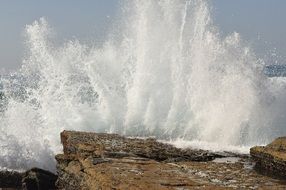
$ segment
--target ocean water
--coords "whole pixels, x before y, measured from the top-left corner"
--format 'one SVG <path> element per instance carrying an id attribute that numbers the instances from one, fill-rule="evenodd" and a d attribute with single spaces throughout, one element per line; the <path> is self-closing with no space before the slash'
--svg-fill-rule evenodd
<path id="1" fill-rule="evenodd" d="M 59 44 L 54 37 L 54 30 L 43 17 L 26 26 L 25 30 L 26 34 L 27 54 L 23 59 L 23 66 L 17 71 L 1 78 L 3 96 L 1 101 L 0 124 L 0 167 L 11 169 L 25 169 L 35 166 L 55 171 L 54 155 L 62 150 L 59 135 L 62 130 L 76 130 L 115 133 L 135 137 L 143 137 L 154 136 L 163 141 L 171 142 L 179 147 L 189 147 L 202 148 L 210 150 L 247 152 L 250 146 L 268 143 L 275 137 L 286 135 L 286 79 L 281 77 L 268 78 L 263 71 L 264 63 L 247 44 L 237 32 L 223 38 L 213 22 L 210 3 L 205 0 L 136 0 L 124 2 L 121 8 L 122 12 L 115 22 L 108 39 L 102 44 L 86 44 L 75 39 Z"/>

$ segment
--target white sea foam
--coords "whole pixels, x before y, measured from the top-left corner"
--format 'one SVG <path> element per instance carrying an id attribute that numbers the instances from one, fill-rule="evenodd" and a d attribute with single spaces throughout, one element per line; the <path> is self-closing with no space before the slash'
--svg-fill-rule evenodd
<path id="1" fill-rule="evenodd" d="M 185 149 L 186 148 L 200 149 L 209 150 L 213 152 L 230 152 L 240 154 L 249 154 L 249 153 L 251 146 L 244 146 L 240 145 L 240 146 L 235 145 L 223 144 L 214 142 L 210 142 L 197 140 L 190 140 L 176 139 L 178 140 L 168 141 L 163 141 L 163 142 L 171 144 L 175 146 L 176 147 Z"/>
<path id="2" fill-rule="evenodd" d="M 23 169 L 36 166 L 54 170 L 55 162 L 53 158 L 55 153 L 61 151 L 59 133 L 65 129 L 118 133 L 131 136 L 155 136 L 163 140 L 180 139 L 186 145 L 196 145 L 206 149 L 212 149 L 215 143 L 218 149 L 232 150 L 268 142 L 277 136 L 286 134 L 285 124 L 286 98 L 285 80 L 269 79 L 262 74 L 263 61 L 256 57 L 254 52 L 243 41 L 238 33 L 222 38 L 213 23 L 210 12 L 210 5 L 204 0 L 143 0 L 125 1 L 122 10 L 121 17 L 117 23 L 119 29 L 111 31 L 110 38 L 103 44 L 86 45 L 74 39 L 59 46 L 53 40 L 53 31 L 45 19 L 41 19 L 26 27 L 27 48 L 28 52 L 21 69 L 7 78 L 1 78 L 6 98 L 2 107 L 6 109 L 1 113 L 0 136 L 0 167 Z"/>

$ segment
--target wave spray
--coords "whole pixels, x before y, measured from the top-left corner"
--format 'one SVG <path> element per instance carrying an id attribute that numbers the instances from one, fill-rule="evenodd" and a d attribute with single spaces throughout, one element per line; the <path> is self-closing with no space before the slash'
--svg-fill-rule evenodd
<path id="1" fill-rule="evenodd" d="M 226 150 L 230 147 L 237 148 L 266 143 L 279 135 L 286 135 L 285 123 L 286 99 L 285 80 L 265 77 L 262 72 L 263 60 L 257 58 L 252 50 L 246 46 L 238 33 L 234 33 L 224 38 L 220 35 L 211 18 L 209 3 L 204 0 L 143 0 L 125 1 L 122 10 L 118 30 L 111 31 L 110 36 L 103 44 L 86 45 L 76 40 L 68 41 L 59 46 L 52 39 L 53 31 L 45 19 L 40 19 L 25 28 L 28 53 L 21 69 L 7 77 L 2 77 L 1 82 L 4 94 L 0 116 L 0 166 L 11 169 L 24 169 L 35 166 L 53 170 L 55 165 L 54 154 L 60 151 L 59 133 L 65 129 L 117 133 L 129 136 L 153 136 L 166 141 L 175 141 L 176 146 L 190 146 L 215 150 Z"/>

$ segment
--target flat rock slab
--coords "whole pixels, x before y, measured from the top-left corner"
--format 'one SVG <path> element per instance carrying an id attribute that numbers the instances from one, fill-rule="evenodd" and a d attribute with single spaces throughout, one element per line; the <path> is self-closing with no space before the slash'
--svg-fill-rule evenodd
<path id="1" fill-rule="evenodd" d="M 58 187 L 61 189 L 118 189 L 145 189 L 158 189 L 162 190 L 173 189 L 191 189 L 195 188 L 206 189 L 224 189 L 224 188 L 208 183 L 199 183 L 189 178 L 188 173 L 180 166 L 167 163 L 162 163 L 152 160 L 147 160 L 145 159 L 141 160 L 137 158 L 127 157 L 129 158 L 111 159 L 106 159 L 109 161 L 94 165 L 93 159 L 89 158 L 82 160 L 70 162 L 67 166 L 61 169 L 61 174 L 58 183 Z"/>
<path id="2" fill-rule="evenodd" d="M 62 174 L 58 184 L 59 189 L 136 189 L 157 189 L 161 190 L 170 189 L 236 189 L 258 189 L 262 190 L 273 189 L 282 190 L 286 189 L 286 182 L 262 175 L 252 169 L 253 163 L 250 158 L 246 159 L 241 159 L 236 162 L 230 162 L 224 163 L 211 161 L 209 162 L 197 162 L 193 161 L 172 163 L 166 163 L 144 158 L 131 157 L 115 159 L 107 159 L 103 162 L 94 164 L 94 158 L 88 158 L 69 162 L 66 166 L 58 165 L 58 169 Z M 63 155 L 58 155 L 58 157 L 66 157 Z"/>
<path id="3" fill-rule="evenodd" d="M 64 155 L 76 155 L 83 158 L 87 156 L 100 157 L 117 157 L 136 156 L 148 158 L 153 159 L 159 161 L 177 160 L 192 161 L 209 161 L 222 156 L 217 154 L 202 150 L 182 149 L 177 148 L 169 144 L 161 143 L 151 138 L 147 139 L 129 138 L 123 137 L 116 134 L 94 133 L 83 132 L 67 131 L 63 131 L 61 134 L 61 141 L 63 145 Z"/>
<path id="4" fill-rule="evenodd" d="M 176 164 L 182 167 L 189 175 L 191 179 L 197 182 L 205 183 L 209 183 L 214 185 L 231 189 L 258 189 L 262 190 L 271 189 L 282 190 L 286 189 L 286 182 L 281 180 L 275 179 L 261 174 L 253 170 L 254 162 L 249 158 L 244 158 L 234 162 L 231 161 L 227 162 L 218 162 L 214 161 L 210 162 L 181 162 Z"/>
<path id="5" fill-rule="evenodd" d="M 254 163 L 252 159 L 248 156 L 243 156 L 227 153 L 223 154 L 211 153 L 207 151 L 186 149 L 179 149 L 171 145 L 158 142 L 154 139 L 145 139 L 127 138 L 113 134 L 103 134 L 65 131 L 61 133 L 61 139 L 64 149 L 64 153 L 56 156 L 58 177 L 57 184 L 58 189 L 78 190 L 79 189 L 132 189 L 137 190 L 152 189 L 165 190 L 175 189 L 244 189 L 286 189 L 285 183 L 281 180 L 277 180 L 260 174 L 253 169 Z"/>

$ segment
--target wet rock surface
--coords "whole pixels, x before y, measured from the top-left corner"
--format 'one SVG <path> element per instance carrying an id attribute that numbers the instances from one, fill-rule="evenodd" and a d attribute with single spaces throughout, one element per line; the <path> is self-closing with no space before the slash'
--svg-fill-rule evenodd
<path id="1" fill-rule="evenodd" d="M 42 169 L 37 168 L 33 168 L 30 170 L 26 171 L 23 178 L 22 179 L 22 188 L 26 190 L 47 190 L 56 189 L 55 184 L 57 177 L 56 175 L 48 171 L 46 171 Z"/>
<path id="2" fill-rule="evenodd" d="M 14 171 L 1 171 L 0 174 L 0 187 L 3 188 L 21 188 L 22 184 L 22 181 L 23 173 L 18 172 Z"/>
<path id="3" fill-rule="evenodd" d="M 253 169 L 255 163 L 251 159 L 250 157 L 242 158 L 235 158 L 231 157 L 229 158 L 225 158 L 221 161 L 215 160 L 211 162 L 189 162 L 175 163 L 180 166 L 188 173 L 190 178 L 195 181 L 201 183 L 211 184 L 230 189 L 286 189 L 286 185 L 285 181 L 280 180 L 265 176 L 258 173 Z"/>
<path id="4" fill-rule="evenodd" d="M 7 189 L 13 190 L 11 189 L 31 190 L 51 190 L 56 189 L 55 184 L 57 177 L 56 175 L 48 171 L 46 171 L 42 169 L 37 168 L 33 168 L 25 172 L 7 171 L 1 171 L 0 174 L 0 189 Z"/>
<path id="5" fill-rule="evenodd" d="M 250 149 L 250 153 L 257 163 L 255 168 L 259 171 L 265 174 L 267 174 L 274 175 L 283 179 L 286 179 L 286 137 L 280 137 L 273 141 L 273 142 L 266 146 L 257 146 Z"/>
<path id="6" fill-rule="evenodd" d="M 115 158 L 135 156 L 139 157 L 152 159 L 158 161 L 175 160 L 208 161 L 212 160 L 218 157 L 224 157 L 219 154 L 214 153 L 210 153 L 209 151 L 186 149 L 180 149 L 168 144 L 161 143 L 152 138 L 147 139 L 129 138 L 123 137 L 115 134 L 95 133 L 65 131 L 61 133 L 61 141 L 63 145 L 64 155 L 75 155 L 84 158 L 88 156 L 99 157 L 106 157 Z"/>
<path id="7" fill-rule="evenodd" d="M 126 138 L 118 135 L 65 131 L 61 133 L 61 139 L 64 149 L 64 154 L 56 155 L 58 176 L 57 185 L 59 189 L 157 189 L 259 189 L 286 189 L 284 181 L 265 176 L 252 169 L 255 163 L 248 155 L 241 155 L 229 153 L 212 153 L 207 151 L 186 149 L 184 150 L 176 148 L 171 145 L 165 144 L 158 142 L 154 139 L 144 139 Z"/>

